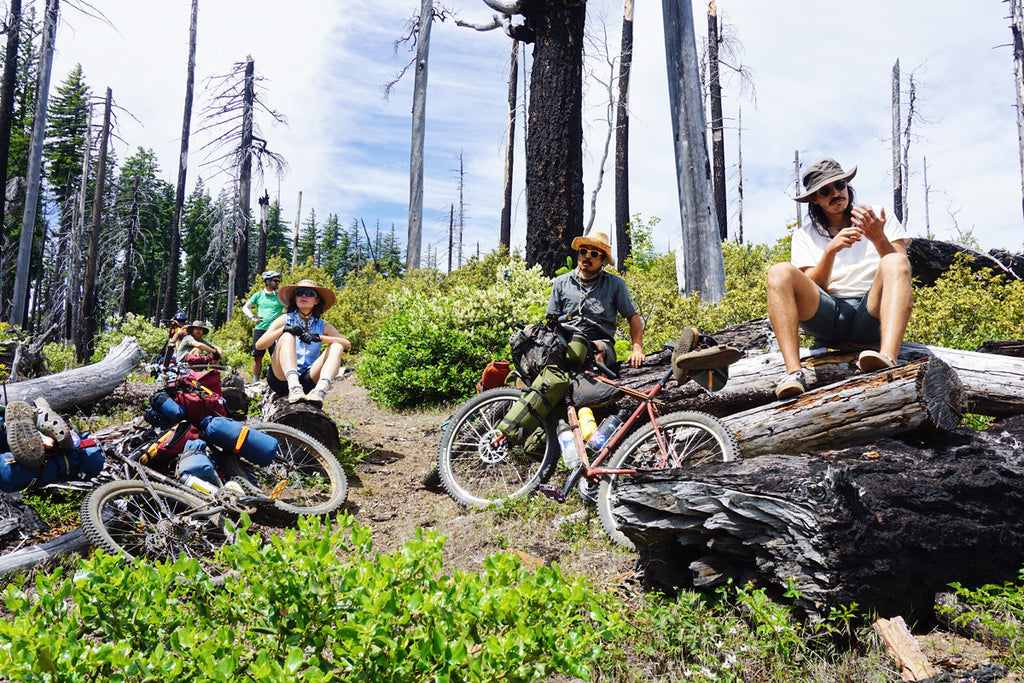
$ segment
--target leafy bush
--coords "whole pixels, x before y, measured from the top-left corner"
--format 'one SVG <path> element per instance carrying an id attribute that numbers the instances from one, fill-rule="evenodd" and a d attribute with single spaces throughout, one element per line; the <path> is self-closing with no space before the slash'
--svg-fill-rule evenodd
<path id="1" fill-rule="evenodd" d="M 352 352 L 357 353 L 364 347 L 368 340 L 376 336 L 387 311 L 381 304 L 386 301 L 395 290 L 404 285 L 401 278 L 387 277 L 377 272 L 371 267 L 367 267 L 360 271 L 348 275 L 345 287 L 339 290 L 336 303 L 327 314 L 332 323 L 352 344 Z"/>
<path id="2" fill-rule="evenodd" d="M 1018 339 L 1024 337 L 1024 281 L 1007 281 L 1003 275 L 996 275 L 988 268 L 975 273 L 970 270 L 965 257 L 960 254 L 950 269 L 939 278 L 933 287 L 916 287 L 914 294 L 915 301 L 906 336 L 906 340 L 971 351 L 987 339 Z"/>
<path id="3" fill-rule="evenodd" d="M 115 346 L 128 336 L 134 337 L 146 354 L 146 358 L 153 358 L 162 352 L 168 340 L 168 331 L 155 325 L 144 316 L 128 313 L 123 321 L 112 318 L 107 321 L 110 327 L 99 334 L 95 341 L 94 351 L 90 360 L 90 364 L 103 359 L 111 348 Z"/>
<path id="4" fill-rule="evenodd" d="M 336 529 L 314 517 L 300 520 L 298 528 L 264 543 L 242 531 L 238 545 L 226 547 L 220 557 L 239 574 L 228 577 L 224 589 L 216 589 L 191 558 L 172 563 L 128 565 L 99 551 L 68 580 L 60 573 L 37 577 L 34 589 L 9 587 L 4 596 L 10 616 L 0 623 L 0 668 L 11 680 L 223 681 L 408 681 L 412 680 L 533 681 L 558 672 L 587 679 L 604 643 L 619 632 L 622 624 L 609 594 L 595 592 L 582 580 L 564 576 L 557 566 L 528 571 L 513 554 L 488 557 L 481 575 L 442 572 L 443 540 L 422 534 L 399 550 L 381 556 L 373 553 L 369 531 L 343 516 Z"/>
<path id="5" fill-rule="evenodd" d="M 76 350 L 73 344 L 61 342 L 52 342 L 44 345 L 43 352 L 47 360 L 47 364 L 51 372 L 60 372 L 77 367 L 77 361 Z"/>
<path id="6" fill-rule="evenodd" d="M 360 355 L 358 373 L 374 399 L 394 408 L 439 403 L 468 395 L 489 359 L 508 357 L 508 340 L 516 322 L 531 322 L 529 306 L 545 299 L 550 282 L 537 267 L 529 269 L 520 261 L 513 259 L 505 266 L 498 266 L 487 289 L 476 285 L 459 284 L 448 290 L 445 296 L 438 296 L 436 291 L 414 291 L 408 288 L 395 292 L 387 304 L 390 314 Z"/>
<path id="7" fill-rule="evenodd" d="M 940 605 L 936 608 L 953 619 L 956 623 L 988 633 L 995 639 L 1009 644 L 1000 657 L 1004 664 L 1016 671 L 1024 670 L 1024 569 L 1019 574 L 1019 584 L 1009 582 L 999 585 L 989 584 L 976 589 L 968 589 L 957 583 L 950 584 L 960 601 L 967 604 L 968 608 L 960 614 L 951 613 L 951 607 Z"/>

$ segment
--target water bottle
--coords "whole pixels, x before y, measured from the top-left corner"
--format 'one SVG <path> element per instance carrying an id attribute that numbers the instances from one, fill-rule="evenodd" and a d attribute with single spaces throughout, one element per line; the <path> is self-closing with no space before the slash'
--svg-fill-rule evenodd
<path id="1" fill-rule="evenodd" d="M 194 489 L 205 494 L 213 494 L 218 490 L 218 486 L 212 483 L 191 474 L 187 474 L 179 478 L 179 482 L 187 487 Z"/>
<path id="2" fill-rule="evenodd" d="M 573 430 L 564 420 L 560 420 L 557 429 L 557 436 L 563 461 L 567 468 L 571 471 L 575 470 L 580 463 L 579 455 L 574 436 Z"/>
<path id="3" fill-rule="evenodd" d="M 582 437 L 584 442 L 588 441 L 597 430 L 597 426 L 595 418 L 591 409 L 585 406 L 578 411 L 578 418 Z"/>
<path id="4" fill-rule="evenodd" d="M 605 418 L 601 424 L 586 444 L 589 449 L 595 452 L 600 451 L 607 441 L 610 436 L 623 424 L 625 417 L 629 417 L 627 411 L 623 411 L 616 415 L 611 415 Z"/>

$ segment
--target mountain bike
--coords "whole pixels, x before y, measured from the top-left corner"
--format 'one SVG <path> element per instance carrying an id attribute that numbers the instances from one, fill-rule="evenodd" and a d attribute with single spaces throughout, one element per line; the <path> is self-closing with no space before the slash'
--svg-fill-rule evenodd
<path id="1" fill-rule="evenodd" d="M 249 426 L 275 437 L 279 444 L 272 462 L 266 465 L 253 464 L 227 449 L 208 446 L 220 466 L 225 485 L 204 487 L 187 486 L 169 473 L 167 466 L 152 466 L 146 462 L 152 447 L 165 434 L 138 418 L 117 440 L 100 440 L 108 463 L 100 478 L 106 482 L 88 493 L 81 506 L 81 520 L 84 534 L 94 546 L 132 558 L 169 559 L 182 554 L 208 562 L 220 547 L 234 540 L 228 521 L 247 511 L 255 520 L 277 525 L 290 523 L 301 514 L 326 515 L 338 509 L 347 498 L 347 480 L 336 458 L 323 446 L 296 428 L 273 423 L 260 423 Z M 184 422 L 175 429 L 188 428 Z"/>
<path id="2" fill-rule="evenodd" d="M 514 443 L 496 427 L 525 392 L 508 386 L 482 392 L 464 404 L 447 423 L 438 452 L 438 470 L 443 487 L 453 499 L 466 506 L 487 506 L 518 498 L 538 489 L 554 500 L 562 503 L 577 485 L 587 498 L 593 485 L 597 483 L 596 502 L 602 524 L 614 543 L 628 548 L 633 545 L 619 529 L 612 512 L 616 488 L 624 478 L 642 471 L 689 467 L 712 461 L 732 461 L 739 453 L 734 437 L 720 420 L 710 414 L 694 411 L 678 411 L 661 416 L 657 397 L 674 373 L 669 369 L 648 391 L 637 391 L 614 381 L 615 373 L 595 362 L 595 369 L 571 371 L 575 386 L 582 375 L 639 401 L 633 411 L 594 454 L 588 451 L 579 423 L 577 406 L 572 388 L 538 430 L 520 443 Z M 574 467 L 562 490 L 547 484 L 561 458 L 556 432 L 558 419 L 567 419 L 581 463 Z"/>

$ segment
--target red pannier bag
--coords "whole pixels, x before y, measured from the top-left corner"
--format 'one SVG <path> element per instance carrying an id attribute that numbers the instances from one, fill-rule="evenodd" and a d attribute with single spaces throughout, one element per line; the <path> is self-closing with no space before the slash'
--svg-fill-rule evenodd
<path id="1" fill-rule="evenodd" d="M 185 410 L 187 420 L 197 428 L 206 417 L 215 416 L 227 417 L 227 413 L 222 393 L 220 374 L 218 370 L 212 369 L 199 373 L 189 371 L 175 381 L 173 388 L 169 388 L 169 393 L 173 393 L 174 400 Z"/>
<path id="2" fill-rule="evenodd" d="M 479 393 L 486 390 L 503 386 L 507 378 L 511 371 L 511 365 L 510 361 L 498 360 L 493 360 L 488 363 L 483 372 L 480 380 L 476 386 L 476 392 Z"/>

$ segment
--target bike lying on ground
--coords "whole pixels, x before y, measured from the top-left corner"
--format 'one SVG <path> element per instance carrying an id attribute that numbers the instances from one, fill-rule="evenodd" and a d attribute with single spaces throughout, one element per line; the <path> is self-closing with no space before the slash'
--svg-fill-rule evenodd
<path id="1" fill-rule="evenodd" d="M 634 410 L 607 438 L 594 454 L 588 451 L 580 426 L 577 405 L 572 387 L 535 433 L 516 444 L 497 427 L 504 417 L 522 398 L 525 391 L 506 386 L 485 391 L 466 402 L 448 421 L 439 449 L 438 469 L 443 487 L 457 502 L 469 506 L 486 506 L 520 497 L 538 488 L 550 497 L 562 503 L 578 482 L 586 498 L 592 485 L 597 484 L 596 502 L 603 527 L 615 543 L 628 548 L 633 545 L 619 529 L 612 513 L 616 486 L 626 477 L 645 471 L 689 467 L 710 461 L 731 461 L 739 455 L 735 439 L 721 421 L 708 413 L 683 411 L 660 415 L 656 398 L 673 374 L 671 368 L 646 392 L 636 391 L 613 380 L 614 373 L 597 363 L 594 368 L 569 371 L 576 388 L 582 375 L 640 401 Z M 561 418 L 568 422 L 580 462 L 573 469 L 562 490 L 546 485 L 560 459 L 557 425 Z M 648 421 L 631 434 L 632 427 L 641 423 L 646 414 Z"/>

